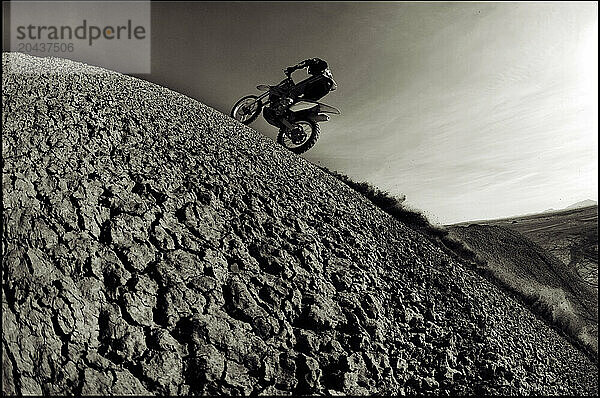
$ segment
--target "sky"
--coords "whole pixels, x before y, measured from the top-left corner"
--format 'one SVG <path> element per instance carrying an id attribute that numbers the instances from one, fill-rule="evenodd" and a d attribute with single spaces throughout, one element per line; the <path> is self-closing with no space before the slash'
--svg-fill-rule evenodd
<path id="1" fill-rule="evenodd" d="M 434 222 L 445 223 L 497 218 L 562 208 L 579 201 L 598 198 L 598 147 L 597 88 L 598 6 L 596 2 L 522 3 L 404 3 L 400 2 L 328 3 L 260 3 L 256 2 L 218 3 L 165 2 L 152 4 L 152 74 L 135 75 L 179 91 L 225 113 L 243 95 L 257 93 L 256 84 L 275 84 L 284 78 L 281 69 L 313 56 L 327 60 L 339 87 L 322 101 L 341 109 L 342 114 L 321 125 L 322 135 L 315 147 L 302 156 L 360 181 L 367 181 L 395 195 L 406 195 L 406 204 L 422 211 Z M 274 139 L 278 131 L 261 119 L 250 126 Z"/>

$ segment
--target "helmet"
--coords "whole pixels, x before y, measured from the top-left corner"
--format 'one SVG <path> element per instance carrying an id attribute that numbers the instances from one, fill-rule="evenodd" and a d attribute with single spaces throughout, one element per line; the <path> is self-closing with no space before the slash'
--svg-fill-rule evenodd
<path id="1" fill-rule="evenodd" d="M 319 74 L 326 70 L 328 66 L 327 62 L 318 58 L 314 58 L 311 62 L 308 68 L 308 73 L 312 75 L 314 75 Z"/>

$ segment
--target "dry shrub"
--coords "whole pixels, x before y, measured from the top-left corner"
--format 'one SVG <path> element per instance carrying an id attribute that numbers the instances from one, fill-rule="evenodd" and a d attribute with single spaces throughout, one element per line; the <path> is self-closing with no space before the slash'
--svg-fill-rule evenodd
<path id="1" fill-rule="evenodd" d="M 356 182 L 346 175 L 330 170 L 322 166 L 320 168 L 327 173 L 335 177 L 353 189 L 361 194 L 375 205 L 396 219 L 404 224 L 441 244 L 448 254 L 474 264 L 482 266 L 485 265 L 485 261 L 458 239 L 449 236 L 449 232 L 445 227 L 433 225 L 424 214 L 419 211 L 407 208 L 403 204 L 406 198 L 404 195 L 399 196 L 395 196 L 366 182 Z"/>

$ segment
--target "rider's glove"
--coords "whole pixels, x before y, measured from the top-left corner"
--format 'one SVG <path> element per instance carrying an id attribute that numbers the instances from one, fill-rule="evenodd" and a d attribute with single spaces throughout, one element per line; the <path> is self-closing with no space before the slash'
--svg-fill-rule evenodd
<path id="1" fill-rule="evenodd" d="M 287 67 L 284 71 L 286 75 L 290 75 L 292 73 L 296 70 L 294 67 Z"/>

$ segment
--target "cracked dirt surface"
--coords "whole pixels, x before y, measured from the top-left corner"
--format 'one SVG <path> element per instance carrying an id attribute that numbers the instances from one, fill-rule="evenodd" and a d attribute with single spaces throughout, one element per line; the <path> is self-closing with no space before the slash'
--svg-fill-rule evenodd
<path id="1" fill-rule="evenodd" d="M 381 211 L 345 185 L 257 133 L 201 103 L 148 82 L 66 60 L 3 53 L 3 141 L 2 388 L 4 394 L 330 394 L 598 394 L 597 366 L 515 301 L 463 265 L 451 259 L 429 241 Z"/>

